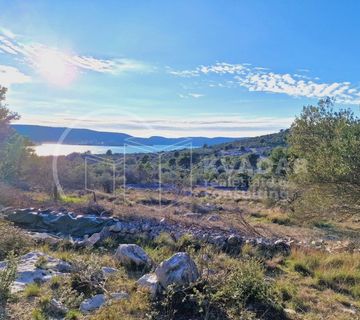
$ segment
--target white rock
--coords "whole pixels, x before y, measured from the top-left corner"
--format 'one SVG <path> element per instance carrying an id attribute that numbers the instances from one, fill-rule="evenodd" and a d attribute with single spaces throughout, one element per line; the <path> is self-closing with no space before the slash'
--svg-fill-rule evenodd
<path id="1" fill-rule="evenodd" d="M 19 258 L 17 268 L 17 272 L 15 281 L 11 287 L 11 291 L 14 292 L 22 291 L 27 285 L 36 281 L 44 282 L 52 278 L 53 276 L 62 274 L 71 271 L 71 266 L 66 262 L 52 257 L 43 253 L 39 252 L 31 252 Z M 39 259 L 40 258 L 44 259 L 44 268 L 36 266 Z M 7 262 L 3 261 L 4 262 L 0 262 L 0 271 L 7 267 Z"/>
<path id="2" fill-rule="evenodd" d="M 121 244 L 118 248 L 115 254 L 115 256 L 124 266 L 131 267 L 135 266 L 139 268 L 149 268 L 152 266 L 152 262 L 150 258 L 147 254 L 142 248 L 135 244 Z"/>
<path id="3" fill-rule="evenodd" d="M 160 284 L 165 288 L 171 284 L 174 284 L 178 286 L 182 286 L 187 285 L 195 281 L 199 278 L 199 273 L 195 264 L 188 254 L 183 252 L 179 252 L 181 253 L 177 253 L 170 258 L 164 261 L 156 268 L 155 273 Z"/>
<path id="4" fill-rule="evenodd" d="M 137 283 L 138 287 L 146 290 L 150 293 L 153 298 L 156 297 L 157 293 L 159 293 L 160 289 L 160 287 L 158 279 L 156 275 L 157 274 L 151 273 L 150 274 L 146 274 L 139 279 L 136 283 Z"/>
<path id="5" fill-rule="evenodd" d="M 85 246 L 91 247 L 95 245 L 95 244 L 101 240 L 101 236 L 100 233 L 95 233 L 93 234 L 84 241 Z"/>
<path id="6" fill-rule="evenodd" d="M 102 267 L 102 271 L 105 277 L 107 277 L 111 275 L 112 274 L 116 273 L 118 270 L 118 269 L 110 267 Z"/>
<path id="7" fill-rule="evenodd" d="M 99 294 L 83 301 L 80 306 L 80 311 L 84 313 L 88 313 L 95 310 L 99 308 L 105 303 L 106 299 L 104 294 Z"/>
<path id="8" fill-rule="evenodd" d="M 60 302 L 55 299 L 51 299 L 50 304 L 50 312 L 59 315 L 64 315 L 69 311 L 67 307 L 65 306 Z"/>

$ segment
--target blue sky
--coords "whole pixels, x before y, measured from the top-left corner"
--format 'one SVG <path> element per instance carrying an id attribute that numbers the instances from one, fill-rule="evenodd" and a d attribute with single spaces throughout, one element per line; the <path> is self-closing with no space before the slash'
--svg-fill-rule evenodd
<path id="1" fill-rule="evenodd" d="M 159 135 L 170 136 L 252 136 L 276 131 L 287 127 L 305 104 L 315 103 L 320 98 L 328 95 L 336 98 L 337 102 L 358 112 L 360 103 L 359 71 L 360 41 L 359 1 L 323 1 L 291 1 L 269 0 L 259 1 L 73 1 L 0 1 L 0 84 L 9 87 L 8 100 L 9 106 L 21 114 L 23 123 L 57 126 L 74 126 L 98 130 L 119 131 L 141 136 Z"/>

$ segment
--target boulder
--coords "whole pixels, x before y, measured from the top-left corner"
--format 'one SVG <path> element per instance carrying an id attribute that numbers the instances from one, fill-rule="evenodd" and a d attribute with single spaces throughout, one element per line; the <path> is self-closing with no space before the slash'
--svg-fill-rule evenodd
<path id="1" fill-rule="evenodd" d="M 50 256 L 40 252 L 31 252 L 19 258 L 17 267 L 17 271 L 16 278 L 11 288 L 11 291 L 14 292 L 22 291 L 28 284 L 40 281 L 40 282 L 44 282 L 50 279 L 56 275 L 60 275 L 71 271 L 71 265 L 59 259 L 54 258 Z M 0 263 L 0 270 L 6 269 L 7 264 L 6 260 Z M 38 262 L 41 257 L 42 261 L 40 267 Z"/>
<path id="2" fill-rule="evenodd" d="M 106 299 L 105 295 L 103 294 L 98 294 L 96 295 L 83 301 L 80 306 L 80 311 L 84 313 L 88 313 L 93 311 L 99 308 L 105 303 Z"/>
<path id="3" fill-rule="evenodd" d="M 69 311 L 67 307 L 62 304 L 62 303 L 57 300 L 53 298 L 54 299 L 51 299 L 49 306 L 49 313 L 53 315 L 60 316 L 65 316 L 68 312 Z"/>
<path id="4" fill-rule="evenodd" d="M 142 248 L 135 244 L 120 244 L 115 254 L 115 256 L 120 262 L 123 266 L 131 268 L 134 267 L 142 269 L 147 269 L 151 268 L 152 264 L 152 262 L 150 258 L 147 254 Z"/>
<path id="5" fill-rule="evenodd" d="M 84 240 L 84 245 L 87 247 L 92 247 L 101 240 L 101 236 L 100 233 L 95 233 L 91 235 L 91 236 Z"/>
<path id="6" fill-rule="evenodd" d="M 174 283 L 177 286 L 184 286 L 189 284 L 195 281 L 199 278 L 199 273 L 197 268 L 195 264 L 191 258 L 187 253 L 181 252 L 177 253 L 170 258 L 164 261 L 156 268 L 155 273 L 160 284 L 165 288 Z"/>
<path id="7" fill-rule="evenodd" d="M 151 274 L 146 274 L 143 276 L 136 282 L 139 288 L 143 289 L 149 292 L 152 298 L 155 298 L 156 296 L 160 291 L 160 285 L 157 277 L 155 273 L 149 273 Z"/>

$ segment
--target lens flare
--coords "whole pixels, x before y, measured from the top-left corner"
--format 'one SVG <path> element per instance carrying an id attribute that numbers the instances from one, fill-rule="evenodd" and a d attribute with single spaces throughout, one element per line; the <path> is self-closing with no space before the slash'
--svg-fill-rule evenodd
<path id="1" fill-rule="evenodd" d="M 57 50 L 45 48 L 40 48 L 36 50 L 34 61 L 34 64 L 37 71 L 47 82 L 53 85 L 60 86 L 67 86 L 71 84 L 75 79 L 77 75 L 77 68 L 68 61 L 68 55 Z"/>

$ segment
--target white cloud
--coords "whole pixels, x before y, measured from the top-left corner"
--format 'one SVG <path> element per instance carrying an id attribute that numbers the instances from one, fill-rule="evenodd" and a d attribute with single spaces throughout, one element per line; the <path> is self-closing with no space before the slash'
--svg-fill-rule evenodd
<path id="1" fill-rule="evenodd" d="M 9 66 L 4 65 L 0 65 L 0 85 L 3 86 L 8 87 L 12 85 L 13 84 L 19 84 L 31 82 L 31 78 L 20 71 L 17 68 Z"/>
<path id="2" fill-rule="evenodd" d="M 3 28 L 0 28 L 0 53 L 16 56 L 19 61 L 19 59 L 33 67 L 35 71 L 39 72 L 38 68 L 44 66 L 53 65 L 53 68 L 56 68 L 55 61 L 71 69 L 86 70 L 101 73 L 117 74 L 126 72 L 141 71 L 149 71 L 151 68 L 145 64 L 136 60 L 121 58 L 105 59 L 87 55 L 79 55 L 72 52 L 65 52 L 57 48 L 53 48 L 39 43 L 29 42 L 25 42 L 18 40 L 18 36 Z"/>
<path id="3" fill-rule="evenodd" d="M 324 83 L 318 82 L 319 78 L 313 78 L 299 74 L 285 74 L 270 72 L 267 68 L 259 67 L 253 67 L 248 64 L 231 64 L 223 62 L 208 66 L 199 66 L 193 70 L 171 71 L 171 74 L 179 76 L 208 76 L 212 74 L 214 76 L 228 76 L 224 80 L 215 85 L 211 82 L 210 87 L 234 87 L 234 85 L 248 89 L 249 91 L 264 92 L 283 94 L 296 97 L 321 98 L 328 96 L 333 97 L 339 102 L 353 104 L 360 104 L 360 90 L 352 85 L 350 82 L 342 82 Z"/>
<path id="4" fill-rule="evenodd" d="M 184 94 L 178 94 L 179 97 L 183 99 L 192 98 L 193 98 L 197 99 L 205 96 L 204 94 L 198 93 L 188 93 Z"/>
<path id="5" fill-rule="evenodd" d="M 0 27 L 0 32 L 6 36 L 7 37 L 11 39 L 14 39 L 16 36 L 13 32 L 8 29 L 2 27 L 1 29 Z"/>
<path id="6" fill-rule="evenodd" d="M 190 77 L 199 76 L 199 74 L 195 69 L 194 71 L 190 70 L 176 71 L 171 70 L 167 71 L 171 74 L 172 74 L 176 76 L 185 77 Z"/>
<path id="7" fill-rule="evenodd" d="M 194 98 L 199 98 L 204 96 L 204 94 L 196 93 L 189 93 L 189 97 L 190 96 Z"/>

